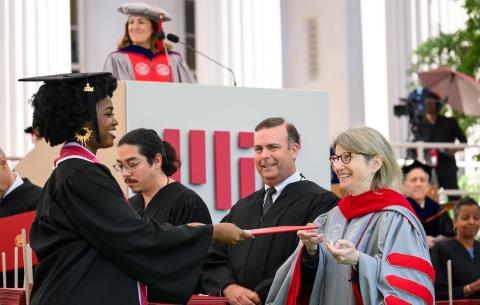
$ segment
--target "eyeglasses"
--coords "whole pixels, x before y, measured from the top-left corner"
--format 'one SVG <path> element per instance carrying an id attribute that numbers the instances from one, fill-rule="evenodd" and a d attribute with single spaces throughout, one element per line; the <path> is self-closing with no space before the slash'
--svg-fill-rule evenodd
<path id="1" fill-rule="evenodd" d="M 124 170 L 125 170 L 129 173 L 131 173 L 140 163 L 144 161 L 145 160 L 141 160 L 134 162 L 130 162 L 127 164 L 118 163 L 113 165 L 113 167 L 117 172 L 121 172 Z"/>
<path id="2" fill-rule="evenodd" d="M 329 158 L 331 167 L 332 166 L 334 166 L 336 162 L 338 162 L 340 159 L 343 164 L 348 164 L 350 163 L 352 158 L 352 154 L 355 154 L 366 155 L 366 154 L 351 152 L 345 152 L 339 155 L 334 155 Z"/>

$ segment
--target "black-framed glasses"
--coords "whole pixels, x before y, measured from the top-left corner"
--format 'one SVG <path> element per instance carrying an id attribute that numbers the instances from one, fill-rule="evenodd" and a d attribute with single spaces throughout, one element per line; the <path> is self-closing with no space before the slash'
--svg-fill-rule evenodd
<path id="1" fill-rule="evenodd" d="M 329 161 L 330 159 L 330 165 L 333 166 L 334 166 L 340 159 L 343 164 L 348 164 L 350 163 L 352 158 L 352 154 L 357 154 L 364 155 L 366 154 L 351 152 L 345 152 L 339 155 L 334 155 L 330 156 Z"/>
<path id="2" fill-rule="evenodd" d="M 113 167 L 117 172 L 121 172 L 124 170 L 125 170 L 129 173 L 130 173 L 142 162 L 146 160 L 137 160 L 139 161 L 134 161 L 130 162 L 127 164 L 118 163 L 113 165 Z"/>

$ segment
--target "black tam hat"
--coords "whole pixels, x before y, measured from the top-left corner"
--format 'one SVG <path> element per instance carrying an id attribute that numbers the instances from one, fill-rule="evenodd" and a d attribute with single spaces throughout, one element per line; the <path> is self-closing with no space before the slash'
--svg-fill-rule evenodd
<path id="1" fill-rule="evenodd" d="M 414 169 L 418 168 L 421 169 L 428 174 L 429 178 L 430 179 L 431 179 L 432 169 L 433 168 L 417 160 L 414 160 L 410 165 L 402 167 L 402 171 L 405 176 Z"/>
<path id="2" fill-rule="evenodd" d="M 42 81 L 46 84 L 55 86 L 57 84 L 67 85 L 73 88 L 71 90 L 77 90 L 83 93 L 87 105 L 89 117 L 91 122 L 96 141 L 101 142 L 98 127 L 98 121 L 97 117 L 96 104 L 98 100 L 98 92 L 96 92 L 95 84 L 97 79 L 108 76 L 112 77 L 111 72 L 100 72 L 98 73 L 73 73 L 42 76 L 18 79 L 21 81 Z M 106 97 L 108 93 L 101 93 L 100 98 Z"/>

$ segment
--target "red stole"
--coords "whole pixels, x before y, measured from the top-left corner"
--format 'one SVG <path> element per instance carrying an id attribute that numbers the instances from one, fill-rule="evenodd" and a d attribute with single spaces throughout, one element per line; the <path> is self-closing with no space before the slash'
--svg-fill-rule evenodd
<path id="1" fill-rule="evenodd" d="M 373 191 L 369 191 L 357 196 L 350 195 L 340 200 L 338 205 L 340 210 L 345 217 L 349 221 L 354 218 L 360 217 L 373 212 L 377 212 L 394 205 L 403 207 L 407 209 L 415 215 L 415 213 L 407 199 L 404 196 L 397 192 L 389 189 L 378 189 Z"/>
<path id="2" fill-rule="evenodd" d="M 60 156 L 54 160 L 54 167 L 57 167 L 59 163 L 65 160 L 72 158 L 76 158 L 86 160 L 93 163 L 100 163 L 94 154 L 86 148 L 74 142 L 68 142 L 70 143 L 65 143 L 60 152 Z M 140 305 L 147 305 L 148 303 L 146 290 L 146 286 L 139 282 L 137 282 L 139 298 Z M 126 203 L 128 203 L 127 199 L 125 198 Z"/>
<path id="3" fill-rule="evenodd" d="M 122 52 L 127 54 L 130 60 L 134 74 L 135 80 L 144 81 L 172 82 L 174 82 L 173 74 L 172 74 L 167 55 L 165 54 L 160 54 L 156 55 L 151 59 L 141 54 L 130 52 Z"/>

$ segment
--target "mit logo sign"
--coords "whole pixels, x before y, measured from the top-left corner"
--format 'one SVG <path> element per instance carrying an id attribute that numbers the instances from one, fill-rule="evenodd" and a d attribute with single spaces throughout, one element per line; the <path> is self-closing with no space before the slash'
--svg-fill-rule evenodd
<path id="1" fill-rule="evenodd" d="M 230 131 L 214 131 L 213 135 L 214 151 L 214 174 L 215 208 L 218 210 L 227 210 L 231 208 L 232 202 L 232 187 L 230 137 Z M 189 165 L 190 183 L 198 185 L 206 184 L 206 139 L 205 130 L 189 130 Z M 239 193 L 241 199 L 255 191 L 255 169 L 254 158 L 239 157 Z M 164 140 L 170 143 L 175 149 L 180 159 L 181 158 L 180 129 L 164 129 L 163 136 Z M 238 132 L 238 147 L 242 149 L 251 149 L 254 145 L 254 132 Z M 177 181 L 181 182 L 181 173 L 178 171 L 171 177 Z"/>

